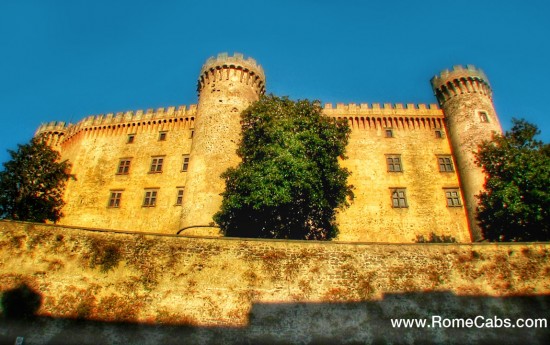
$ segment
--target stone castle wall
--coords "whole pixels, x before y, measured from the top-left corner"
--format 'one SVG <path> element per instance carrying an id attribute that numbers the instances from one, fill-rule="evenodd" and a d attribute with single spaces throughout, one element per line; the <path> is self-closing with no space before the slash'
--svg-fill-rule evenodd
<path id="1" fill-rule="evenodd" d="M 88 117 L 75 125 L 54 122 L 40 127 L 36 134 L 46 134 L 50 144 L 72 163 L 77 180 L 69 182 L 65 196 L 66 207 L 60 224 L 146 232 L 155 231 L 174 234 L 182 228 L 190 234 L 218 235 L 219 231 L 211 218 L 219 209 L 225 184 L 220 175 L 226 169 L 237 165 L 239 161 L 236 151 L 240 137 L 240 113 L 265 92 L 265 76 L 262 68 L 256 61 L 241 54 L 221 54 L 207 60 L 201 70 L 198 80 L 199 103 L 195 106 L 121 113 Z M 355 199 L 349 208 L 341 211 L 337 217 L 340 228 L 339 240 L 365 242 L 412 242 L 419 236 L 427 237 L 432 233 L 452 237 L 461 243 L 481 240 L 475 219 L 476 195 L 482 187 L 484 178 L 471 153 L 482 139 L 490 139 L 493 132 L 500 132 L 500 127 L 492 102 L 490 88 L 483 72 L 473 67 L 456 66 L 452 71 L 445 71 L 431 80 L 441 108 L 434 104 L 325 104 L 323 112 L 328 117 L 346 119 L 352 129 L 346 159 L 340 164 L 353 172 L 348 182 L 354 186 Z M 129 172 L 122 174 L 117 171 L 122 160 L 131 160 Z M 151 174 L 152 164 L 160 157 L 164 162 L 161 170 Z M 146 197 L 152 190 L 156 195 L 156 206 L 148 207 Z M 120 202 L 113 207 L 113 193 L 120 193 Z M 479 112 L 485 112 L 490 121 L 480 122 Z M 129 135 L 134 135 L 133 143 L 128 142 Z M 399 169 L 389 163 L 397 161 Z"/>
<path id="2" fill-rule="evenodd" d="M 352 132 L 347 150 L 348 159 L 340 162 L 353 172 L 348 182 L 353 185 L 356 198 L 351 207 L 342 211 L 338 217 L 341 230 L 340 241 L 411 242 L 419 235 L 428 236 L 431 232 L 455 237 L 460 242 L 471 241 L 463 207 L 447 207 L 444 188 L 459 188 L 456 172 L 439 173 L 437 155 L 451 155 L 442 111 L 435 105 L 345 104 L 326 104 L 323 111 L 328 117 L 348 119 Z M 61 219 L 60 224 L 124 230 L 175 233 L 181 228 L 179 221 L 184 217 L 181 205 L 176 205 L 177 187 L 188 187 L 187 172 L 182 171 L 183 155 L 190 154 L 195 130 L 195 105 L 188 108 L 144 112 L 140 111 L 124 114 L 90 117 L 77 124 L 66 127 L 54 123 L 41 127 L 37 133 L 68 133 L 58 144 L 63 157 L 73 164 L 73 172 L 78 180 L 69 182 L 66 193 L 65 217 Z M 409 208 L 401 209 L 392 207 L 391 190 L 396 187 L 406 188 Z M 145 188 L 159 188 L 158 203 L 154 208 L 141 207 Z M 386 158 L 388 154 L 401 155 L 403 172 L 388 172 Z M 148 174 L 152 156 L 165 156 L 165 165 L 161 174 Z M 122 190 L 121 206 L 117 208 L 107 207 L 112 190 Z M 129 174 L 117 175 L 119 161 L 125 158 L 132 158 Z M 193 217 L 185 225 L 206 225 L 210 222 L 201 223 Z M 385 128 L 393 128 L 393 138 L 385 137 Z M 166 141 L 158 141 L 160 131 L 166 131 Z M 129 134 L 135 134 L 134 143 L 127 143 Z M 204 177 L 211 181 L 216 177 L 209 174 Z M 441 138 L 436 137 L 435 130 L 442 132 Z M 209 164 L 216 166 L 215 160 L 209 160 Z M 194 163 L 191 155 L 190 164 Z"/>
<path id="3" fill-rule="evenodd" d="M 65 328 L 73 325 L 84 343 L 180 343 L 184 340 L 191 343 L 219 343 L 221 338 L 234 340 L 227 343 L 401 343 L 405 342 L 466 343 L 542 343 L 549 329 L 428 329 L 398 330 L 390 328 L 390 318 L 430 317 L 437 314 L 447 318 L 483 316 L 489 318 L 547 317 L 550 300 L 543 296 L 550 293 L 550 246 L 546 244 L 379 244 L 209 238 L 189 238 L 165 235 L 116 232 L 17 222 L 0 221 L 0 292 L 6 293 L 24 284 L 40 298 L 36 323 L 28 322 L 23 326 L 1 319 L 0 336 L 16 335 L 25 336 L 28 344 L 57 343 L 73 334 Z M 89 331 L 90 339 L 81 336 Z"/>
<path id="4" fill-rule="evenodd" d="M 37 134 L 45 133 L 53 144 L 61 132 L 64 137 L 58 144 L 63 159 L 68 159 L 72 165 L 71 173 L 77 178 L 68 182 L 64 198 L 66 202 L 63 213 L 62 223 L 74 225 L 81 224 L 92 227 L 128 230 L 149 229 L 154 232 L 168 231 L 175 233 L 179 228 L 181 217 L 181 205 L 177 205 L 178 189 L 185 186 L 187 172 L 183 170 L 184 156 L 190 153 L 196 113 L 196 107 L 192 106 L 188 108 L 184 107 L 122 113 L 102 115 L 87 118 L 75 125 L 67 126 L 62 132 L 59 124 L 51 124 L 40 127 Z M 154 189 L 158 191 L 156 207 L 143 207 L 144 189 Z M 152 173 L 150 168 L 153 157 L 161 157 L 163 161 L 162 173 Z M 121 191 L 120 207 L 109 207 L 110 196 L 113 191 Z M 128 174 L 118 174 L 120 160 L 131 160 Z M 165 140 L 160 140 L 160 132 L 166 132 Z M 133 141 L 129 143 L 129 136 L 134 136 Z"/>

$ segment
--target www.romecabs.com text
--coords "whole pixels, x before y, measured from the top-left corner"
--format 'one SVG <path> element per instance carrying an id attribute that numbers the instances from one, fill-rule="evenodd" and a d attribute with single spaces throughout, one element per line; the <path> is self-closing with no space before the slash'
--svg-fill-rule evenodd
<path id="1" fill-rule="evenodd" d="M 481 316 L 477 316 L 470 318 L 445 318 L 438 315 L 435 315 L 428 319 L 424 318 L 412 319 L 390 319 L 393 328 L 547 328 L 547 318 L 541 318 L 535 319 L 529 318 L 519 318 L 515 319 L 505 318 L 501 318 L 497 316 L 487 317 Z"/>

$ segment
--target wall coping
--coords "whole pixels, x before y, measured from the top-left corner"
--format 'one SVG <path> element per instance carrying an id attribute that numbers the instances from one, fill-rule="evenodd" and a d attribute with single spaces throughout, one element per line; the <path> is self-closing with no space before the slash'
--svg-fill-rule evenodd
<path id="1" fill-rule="evenodd" d="M 429 246 L 466 247 L 478 247 L 491 246 L 495 247 L 506 246 L 532 246 L 541 245 L 550 247 L 550 242 L 486 242 L 464 243 L 437 243 L 393 242 L 361 242 L 339 241 L 298 240 L 249 238 L 235 237 L 188 236 L 172 234 L 156 233 L 106 229 L 53 224 L 10 220 L 2 219 L 0 224 L 9 223 L 24 224 L 42 227 L 58 228 L 70 230 L 78 230 L 86 232 L 94 232 L 111 233 L 115 235 L 132 235 L 154 237 L 161 237 L 176 238 L 192 240 L 219 241 L 237 241 L 271 243 L 306 244 L 306 243 L 315 244 L 320 244 L 330 246 L 347 245 L 362 246 Z"/>

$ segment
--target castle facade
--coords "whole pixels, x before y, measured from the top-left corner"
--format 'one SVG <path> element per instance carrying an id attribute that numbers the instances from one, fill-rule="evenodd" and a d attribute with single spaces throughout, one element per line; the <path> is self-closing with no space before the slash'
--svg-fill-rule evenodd
<path id="1" fill-rule="evenodd" d="M 211 217 L 219 210 L 224 183 L 219 174 L 240 162 L 236 152 L 240 134 L 240 113 L 265 92 L 266 81 L 262 67 L 250 58 L 246 59 L 240 54 L 221 54 L 207 60 L 200 72 L 198 80 L 199 104 L 86 117 L 76 124 L 53 122 L 40 126 L 35 135 L 45 135 L 50 145 L 61 153 L 62 158 L 70 161 L 77 180 L 68 182 L 64 198 L 66 203 L 60 224 L 99 228 L 173 234 L 179 232 L 190 235 L 219 235 Z M 351 206 L 338 214 L 339 240 L 357 242 L 412 242 L 419 235 L 426 237 L 431 233 L 452 236 L 462 243 L 483 239 L 474 217 L 477 204 L 476 194 L 483 188 L 484 174 L 476 165 L 473 153 L 481 141 L 491 139 L 493 134 L 502 132 L 492 101 L 492 92 L 488 79 L 482 71 L 472 66 L 456 66 L 431 79 L 431 83 L 439 105 L 433 104 L 324 104 L 324 114 L 329 117 L 347 119 L 352 130 L 347 151 L 348 158 L 340 163 L 352 172 L 349 182 L 354 186 L 355 198 Z"/>

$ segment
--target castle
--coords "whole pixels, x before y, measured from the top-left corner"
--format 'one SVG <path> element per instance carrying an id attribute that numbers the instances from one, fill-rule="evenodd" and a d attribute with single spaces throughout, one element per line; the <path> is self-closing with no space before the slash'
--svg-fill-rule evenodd
<path id="1" fill-rule="evenodd" d="M 39 127 L 35 135 L 45 135 L 50 145 L 61 153 L 61 157 L 70 161 L 77 180 L 68 182 L 64 198 L 66 203 L 60 224 L 100 228 L 174 234 L 180 231 L 189 235 L 218 235 L 219 231 L 211 219 L 220 206 L 224 182 L 219 176 L 224 170 L 239 163 L 236 153 L 240 132 L 240 113 L 265 92 L 266 82 L 262 67 L 252 59 L 236 53 L 232 56 L 220 54 L 207 60 L 198 75 L 198 105 L 153 109 L 88 117 L 75 124 L 52 122 Z M 352 172 L 348 182 L 354 186 L 355 199 L 350 207 L 340 212 L 337 219 L 341 230 L 337 240 L 356 242 L 412 242 L 419 235 L 426 237 L 431 233 L 450 236 L 461 242 L 479 241 L 482 236 L 475 219 L 477 200 L 475 196 L 483 188 L 484 176 L 480 168 L 476 166 L 473 152 L 482 140 L 490 140 L 493 134 L 502 132 L 492 101 L 492 91 L 487 78 L 481 70 L 470 66 L 456 66 L 431 79 L 431 83 L 440 106 L 420 104 L 324 104 L 324 114 L 329 117 L 347 119 L 352 130 L 347 151 L 348 158 L 340 163 Z"/>

